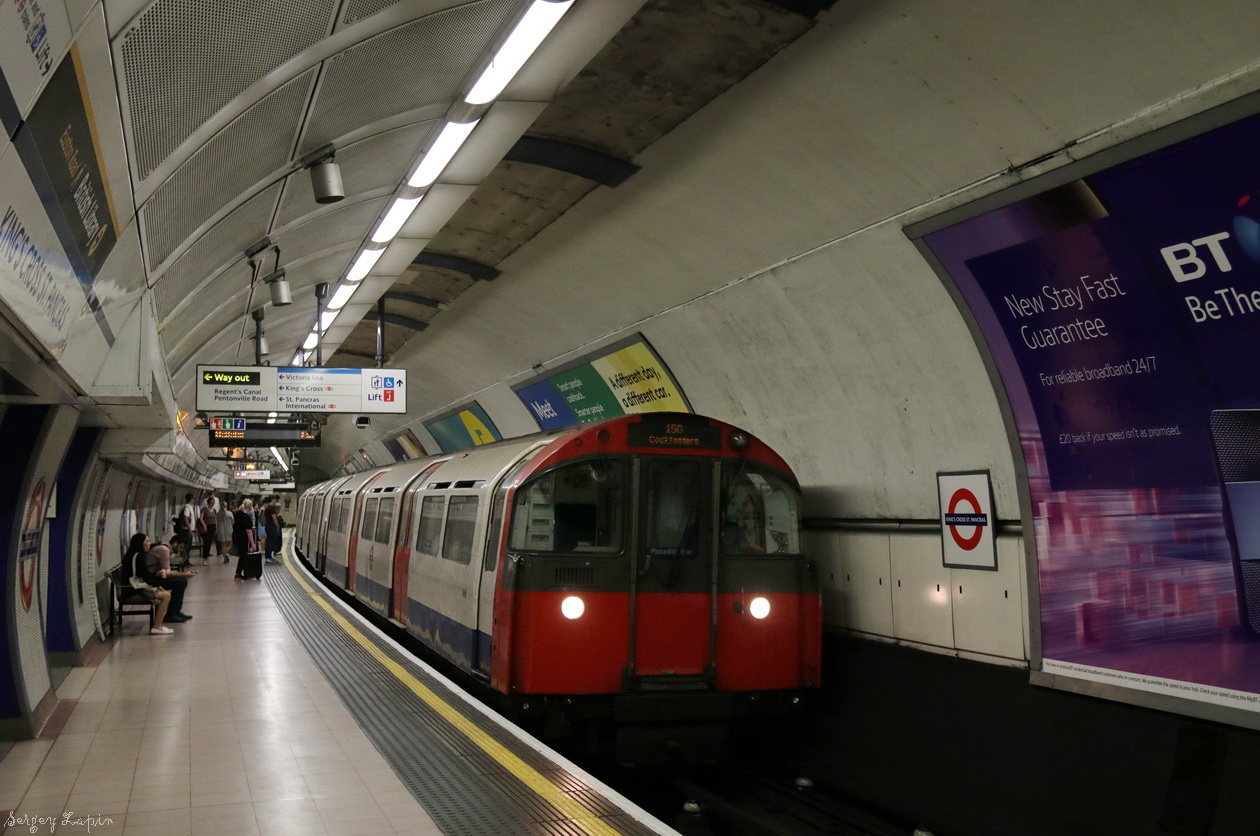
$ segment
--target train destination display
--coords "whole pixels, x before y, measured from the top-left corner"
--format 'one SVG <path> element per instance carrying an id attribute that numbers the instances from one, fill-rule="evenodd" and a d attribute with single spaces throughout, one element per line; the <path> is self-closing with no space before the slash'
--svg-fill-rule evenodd
<path id="1" fill-rule="evenodd" d="M 347 369 L 296 367 L 197 365 L 196 408 L 200 411 L 265 412 L 286 412 L 406 413 L 406 371 L 399 369 Z"/>

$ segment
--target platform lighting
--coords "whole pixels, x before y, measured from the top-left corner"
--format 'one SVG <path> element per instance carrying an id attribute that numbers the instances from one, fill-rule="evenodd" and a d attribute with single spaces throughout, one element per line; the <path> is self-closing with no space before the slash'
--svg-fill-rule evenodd
<path id="1" fill-rule="evenodd" d="M 318 340 L 318 336 L 317 332 L 313 331 L 307 336 L 301 347 L 307 351 L 314 349 Z"/>
<path id="2" fill-rule="evenodd" d="M 300 349 L 292 358 L 291 365 L 296 366 L 300 366 L 304 365 L 306 356 Z"/>
<path id="3" fill-rule="evenodd" d="M 465 99 L 468 104 L 474 105 L 487 103 L 496 98 L 517 73 L 572 5 L 573 0 L 561 2 L 549 2 L 545 0 L 535 0 L 495 55 Z"/>
<path id="4" fill-rule="evenodd" d="M 271 424 L 275 424 L 277 417 L 277 412 L 269 412 L 268 417 L 266 423 Z"/>
<path id="5" fill-rule="evenodd" d="M 763 597 L 756 597 L 750 602 L 749 609 L 749 613 L 755 618 L 760 620 L 765 618 L 769 615 L 771 608 L 769 600 Z"/>
<path id="6" fill-rule="evenodd" d="M 379 244 L 386 244 L 393 240 L 403 225 L 410 217 L 422 199 L 422 196 L 413 198 L 396 198 L 371 236 L 371 242 Z"/>
<path id="7" fill-rule="evenodd" d="M 356 284 L 342 284 L 334 293 L 327 303 L 327 309 L 338 311 L 345 306 L 356 291 L 360 285 Z"/>
<path id="8" fill-rule="evenodd" d="M 320 315 L 319 330 L 322 332 L 326 332 L 332 325 L 340 314 L 340 311 L 326 311 Z"/>
<path id="9" fill-rule="evenodd" d="M 429 186 L 436 180 L 476 126 L 480 120 L 475 120 L 468 123 L 449 122 L 445 125 L 432 146 L 417 165 L 407 182 L 408 186 L 417 188 Z"/>
<path id="10" fill-rule="evenodd" d="M 358 255 L 352 265 L 346 277 L 347 282 L 359 282 L 367 275 L 384 253 L 384 249 L 364 249 Z"/>
<path id="11" fill-rule="evenodd" d="M 280 466 L 284 468 L 285 471 L 289 471 L 289 466 L 285 461 L 276 447 L 272 446 L 270 450 L 275 459 Z"/>

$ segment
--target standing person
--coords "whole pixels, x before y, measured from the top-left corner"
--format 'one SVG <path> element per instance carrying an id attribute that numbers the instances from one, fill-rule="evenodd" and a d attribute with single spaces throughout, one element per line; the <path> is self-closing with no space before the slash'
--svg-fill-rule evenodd
<path id="1" fill-rule="evenodd" d="M 279 512 L 279 498 L 273 495 L 264 507 L 264 517 L 266 552 L 266 563 L 280 563 L 278 556 L 282 551 L 283 537 Z"/>
<path id="2" fill-rule="evenodd" d="M 251 513 L 251 518 L 254 522 L 256 550 L 261 551 L 265 551 L 266 541 L 265 543 L 266 536 L 263 512 L 265 500 L 261 495 L 254 502 L 254 507 Z"/>
<path id="3" fill-rule="evenodd" d="M 228 552 L 234 538 L 233 513 L 227 501 L 218 501 L 217 508 L 217 542 L 218 554 L 222 556 L 224 564 L 230 563 L 230 558 Z"/>
<path id="4" fill-rule="evenodd" d="M 179 571 L 172 569 L 172 555 L 178 556 L 185 546 L 181 538 L 176 537 L 168 544 L 152 544 L 144 555 L 144 562 L 149 574 L 162 577 L 163 587 L 170 592 L 169 606 L 165 616 L 166 621 L 181 622 L 191 620 L 192 616 L 184 613 L 182 608 L 189 578 L 197 576 L 196 570 Z"/>
<path id="5" fill-rule="evenodd" d="M 171 599 L 171 593 L 161 586 L 164 579 L 158 573 L 150 573 L 143 557 L 149 550 L 150 544 L 148 536 L 140 531 L 132 536 L 122 560 L 123 576 L 130 579 L 133 588 L 139 590 L 158 605 L 151 621 L 150 635 L 170 635 L 175 632 L 163 624 Z"/>
<path id="6" fill-rule="evenodd" d="M 252 516 L 253 506 L 252 500 L 245 498 L 235 513 L 233 520 L 233 547 L 238 553 L 237 565 L 235 577 L 242 580 L 245 576 L 243 570 L 249 554 L 256 550 L 257 545 L 254 520 Z"/>
<path id="7" fill-rule="evenodd" d="M 196 518 L 196 510 L 193 503 L 194 493 L 186 493 L 185 498 L 184 505 L 176 519 L 175 526 L 175 534 L 189 537 L 193 534 Z"/>
<path id="8" fill-rule="evenodd" d="M 218 518 L 218 499 L 212 492 L 207 498 L 200 511 L 198 529 L 202 542 L 202 549 L 203 565 L 207 564 L 212 544 L 216 549 L 217 553 L 222 554 L 217 536 Z"/>

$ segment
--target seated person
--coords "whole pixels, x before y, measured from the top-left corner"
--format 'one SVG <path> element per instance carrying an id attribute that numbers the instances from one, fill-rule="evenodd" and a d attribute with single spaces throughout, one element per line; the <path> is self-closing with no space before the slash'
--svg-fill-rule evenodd
<path id="1" fill-rule="evenodd" d="M 187 587 L 188 579 L 197 575 L 196 570 L 180 571 L 172 570 L 172 556 L 179 557 L 187 546 L 185 538 L 179 535 L 173 537 L 170 544 L 156 544 L 150 546 L 144 557 L 145 565 L 151 573 L 160 575 L 163 580 L 162 584 L 170 593 L 170 606 L 165 620 L 176 622 L 191 620 L 192 616 L 183 612 L 183 602 Z"/>
<path id="2" fill-rule="evenodd" d="M 163 624 L 171 599 L 171 593 L 160 585 L 166 581 L 159 574 L 150 572 L 143 557 L 150 547 L 149 538 L 143 533 L 136 533 L 131 539 L 129 546 L 122 559 L 122 576 L 130 580 L 132 587 L 157 604 L 149 632 L 154 635 L 170 635 L 175 632 Z"/>

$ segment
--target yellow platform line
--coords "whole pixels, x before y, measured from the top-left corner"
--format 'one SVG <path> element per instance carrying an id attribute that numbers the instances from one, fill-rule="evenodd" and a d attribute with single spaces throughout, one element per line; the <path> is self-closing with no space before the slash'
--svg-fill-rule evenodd
<path id="1" fill-rule="evenodd" d="M 285 564 L 292 577 L 298 582 L 317 604 L 321 606 L 344 631 L 360 645 L 397 679 L 439 714 L 452 726 L 573 823 L 592 836 L 616 836 L 619 832 L 601 818 L 558 788 L 544 776 L 486 733 L 473 722 L 451 707 L 403 666 L 387 656 L 382 650 L 330 604 L 324 595 L 318 593 L 295 568 L 291 550 L 286 549 L 288 559 Z"/>

